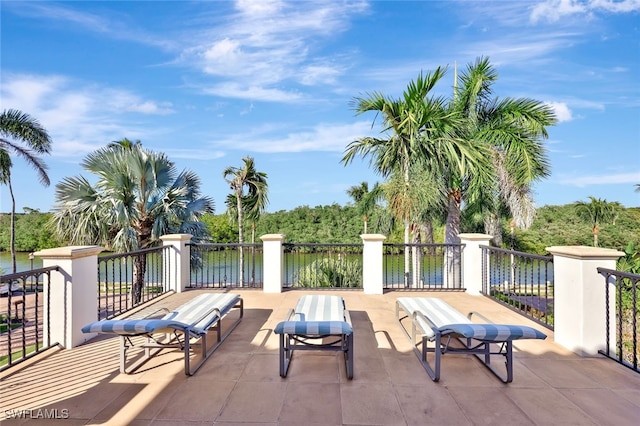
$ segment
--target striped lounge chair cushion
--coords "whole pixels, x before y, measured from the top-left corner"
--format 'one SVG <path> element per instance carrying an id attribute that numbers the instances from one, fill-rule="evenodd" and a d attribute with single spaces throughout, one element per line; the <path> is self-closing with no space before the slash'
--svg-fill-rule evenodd
<path id="1" fill-rule="evenodd" d="M 175 329 L 183 330 L 190 326 L 192 333 L 204 334 L 213 323 L 218 320 L 234 307 L 241 297 L 237 294 L 223 293 L 205 293 L 197 296 L 159 319 L 130 319 L 97 321 L 82 327 L 82 333 L 110 333 L 124 335 L 135 335 L 169 331 Z M 215 311 L 216 307 L 220 312 Z"/>
<path id="2" fill-rule="evenodd" d="M 127 320 L 114 320 L 98 321 L 87 325 L 82 328 L 82 333 L 110 333 L 122 335 L 137 335 L 158 332 L 162 330 L 179 329 L 185 329 L 185 324 L 176 321 L 157 319 L 142 319 L 134 320 L 131 319 Z"/>
<path id="3" fill-rule="evenodd" d="M 472 323 L 469 319 L 444 301 L 438 298 L 410 297 L 402 297 L 397 299 L 397 302 L 409 316 L 413 317 L 416 312 L 420 312 L 431 320 L 434 326 L 439 327 L 450 324 L 463 324 Z M 425 336 L 431 338 L 435 336 L 430 324 L 418 315 L 415 320 L 423 331 Z"/>
<path id="4" fill-rule="evenodd" d="M 472 338 L 481 341 L 489 341 L 502 342 L 520 339 L 546 339 L 545 334 L 531 327 L 515 325 L 489 324 L 450 324 L 439 328 L 442 334 L 454 333 L 462 336 L 466 338 Z"/>
<path id="5" fill-rule="evenodd" d="M 288 334 L 313 336 L 322 335 L 338 335 L 342 334 L 347 335 L 352 334 L 353 331 L 351 326 L 346 321 L 282 321 L 274 329 L 275 334 Z"/>
<path id="6" fill-rule="evenodd" d="M 444 301 L 437 298 L 421 298 L 403 297 L 396 300 L 411 317 L 416 312 L 420 312 L 429 319 L 442 334 L 458 334 L 464 337 L 487 341 L 505 341 L 528 338 L 546 339 L 545 334 L 531 327 L 516 325 L 484 324 L 473 323 L 468 317 L 462 314 Z M 430 324 L 418 315 L 415 320 L 428 338 L 434 338 L 435 334 Z"/>
<path id="7" fill-rule="evenodd" d="M 345 321 L 345 311 L 344 302 L 341 296 L 321 295 L 305 295 L 299 299 L 294 311 L 294 315 L 289 320 L 279 323 L 273 331 L 277 334 L 324 335 L 351 334 L 353 329 L 350 324 Z"/>

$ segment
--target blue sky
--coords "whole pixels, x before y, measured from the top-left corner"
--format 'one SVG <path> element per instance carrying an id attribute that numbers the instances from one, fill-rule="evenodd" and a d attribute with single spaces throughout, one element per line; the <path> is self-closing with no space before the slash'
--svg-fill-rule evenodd
<path id="1" fill-rule="evenodd" d="M 254 156 L 257 170 L 268 173 L 270 202 L 267 212 L 351 201 L 345 190 L 360 183 L 381 181 L 364 159 L 345 166 L 339 162 L 348 143 L 362 136 L 377 135 L 381 128 L 372 126 L 374 114 L 355 115 L 349 104 L 353 97 L 376 91 L 398 98 L 411 79 L 444 64 L 451 68 L 433 94 L 450 96 L 455 62 L 460 69 L 481 56 L 488 56 L 499 74 L 495 96 L 536 98 L 553 106 L 559 120 L 546 143 L 553 174 L 534 186 L 537 206 L 569 203 L 592 196 L 640 207 L 640 193 L 633 191 L 640 180 L 640 0 L 610 1 L 605 0 L 495 1 L 192 1 L 45 2 L 1 1 L 1 109 L 20 109 L 38 119 L 53 137 L 53 155 L 45 157 L 52 183 L 47 189 L 38 182 L 36 173 L 19 158 L 14 158 L 13 180 L 18 212 L 25 206 L 47 212 L 55 201 L 55 184 L 66 176 L 89 175 L 78 164 L 86 154 L 121 138 L 138 139 L 148 148 L 166 153 L 179 169 L 191 169 L 202 178 L 202 191 L 215 199 L 217 213 L 224 213 L 224 199 L 230 191 L 221 174 L 227 166 L 241 166 L 243 156 Z M 7 212 L 11 207 L 8 189 L 0 187 L 0 211 Z"/>

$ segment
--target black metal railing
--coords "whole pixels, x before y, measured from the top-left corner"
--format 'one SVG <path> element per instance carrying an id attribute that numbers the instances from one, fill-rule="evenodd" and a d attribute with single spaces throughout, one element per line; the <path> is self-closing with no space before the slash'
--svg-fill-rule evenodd
<path id="1" fill-rule="evenodd" d="M 44 294 L 50 295 L 51 273 L 60 270 L 58 266 L 36 269 L 0 276 L 0 372 L 29 358 L 53 346 L 57 346 L 60 342 L 51 342 L 50 333 L 50 328 L 44 325 L 50 323 L 50 301 L 45 299 Z M 44 339 L 45 328 L 47 335 Z"/>
<path id="2" fill-rule="evenodd" d="M 312 288 L 321 289 L 325 288 L 362 289 L 362 280 L 363 270 L 362 262 L 363 244 L 330 244 L 308 243 L 283 243 L 284 251 L 283 272 L 284 278 L 283 287 L 291 289 L 305 289 Z"/>
<path id="3" fill-rule="evenodd" d="M 191 253 L 190 263 L 191 267 L 191 273 L 190 286 L 197 288 L 263 288 L 263 243 L 246 243 L 242 244 L 236 243 L 193 243 L 189 245 Z"/>
<path id="4" fill-rule="evenodd" d="M 487 296 L 533 320 L 553 330 L 554 298 L 553 257 L 530 254 L 516 251 L 481 245 L 482 255 L 482 293 Z"/>
<path id="5" fill-rule="evenodd" d="M 169 263 L 163 260 L 169 258 L 171 247 L 165 246 L 97 257 L 98 259 L 98 310 L 97 315 L 98 319 L 112 318 L 161 295 L 169 290 L 166 280 L 172 272 Z"/>
<path id="6" fill-rule="evenodd" d="M 638 325 L 640 303 L 638 299 L 640 275 L 623 272 L 599 267 L 597 271 L 605 278 L 606 328 L 606 348 L 600 353 L 640 373 L 639 364 Z M 615 324 L 610 324 L 610 313 L 613 308 L 615 312 Z M 615 351 L 610 345 L 612 333 L 615 333 Z M 611 294 L 611 283 L 615 289 L 615 294 Z"/>
<path id="7" fill-rule="evenodd" d="M 383 244 L 383 288 L 399 290 L 444 290 L 449 291 L 464 290 L 464 284 L 462 278 L 462 251 L 464 246 L 460 244 Z"/>

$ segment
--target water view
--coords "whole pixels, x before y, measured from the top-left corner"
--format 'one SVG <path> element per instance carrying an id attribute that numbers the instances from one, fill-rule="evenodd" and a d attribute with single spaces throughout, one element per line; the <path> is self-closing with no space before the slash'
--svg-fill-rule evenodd
<path id="1" fill-rule="evenodd" d="M 16 254 L 17 272 L 25 271 L 36 268 L 42 268 L 42 261 L 43 260 L 34 255 L 33 262 L 33 266 L 31 260 L 29 257 L 30 253 L 24 252 L 20 252 Z M 12 273 L 12 263 L 11 256 L 10 252 L 0 252 L 0 270 L 2 274 L 8 274 Z"/>

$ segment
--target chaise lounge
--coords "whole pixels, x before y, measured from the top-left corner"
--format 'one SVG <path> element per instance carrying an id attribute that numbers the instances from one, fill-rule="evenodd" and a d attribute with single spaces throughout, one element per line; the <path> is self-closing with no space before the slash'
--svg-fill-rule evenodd
<path id="1" fill-rule="evenodd" d="M 442 300 L 437 298 L 404 297 L 396 299 L 396 317 L 403 332 L 411 341 L 416 354 L 433 381 L 438 381 L 440 377 L 441 356 L 447 353 L 473 354 L 495 375 L 505 383 L 510 383 L 513 379 L 513 340 L 522 339 L 546 339 L 545 334 L 531 327 L 516 325 L 493 324 L 486 318 L 476 312 L 472 312 L 465 316 Z M 505 356 L 506 373 L 498 370 L 491 363 L 492 354 Z M 412 323 L 410 334 L 403 322 L 406 318 Z M 475 323 L 471 321 L 473 316 L 480 317 L 486 323 Z M 428 353 L 434 353 L 434 367 L 429 362 Z M 421 336 L 421 340 L 416 342 L 417 335 Z M 462 345 L 456 345 L 458 341 Z M 419 344 L 421 349 L 416 348 Z"/>
<path id="2" fill-rule="evenodd" d="M 305 295 L 300 298 L 295 308 L 288 311 L 285 321 L 280 322 L 273 331 L 280 336 L 280 377 L 286 377 L 295 350 L 319 350 L 342 351 L 344 354 L 347 379 L 353 379 L 353 330 L 349 313 L 346 309 L 343 298 L 339 296 L 321 295 Z"/>
<path id="3" fill-rule="evenodd" d="M 162 350 L 169 348 L 179 348 L 184 351 L 185 375 L 193 375 L 236 327 L 243 317 L 243 301 L 239 294 L 225 293 L 207 293 L 199 295 L 171 312 L 164 308 L 140 319 L 104 320 L 91 323 L 81 329 L 85 333 L 115 334 L 121 336 L 120 357 L 120 372 L 130 374 Z M 127 352 L 133 348 L 144 348 L 144 356 L 127 368 Z M 222 319 L 234 308 L 239 309 L 239 317 L 222 333 Z M 195 365 L 191 366 L 191 348 L 199 344 L 201 348 L 200 354 L 201 358 Z M 213 327 L 216 331 L 216 343 L 208 348 L 208 333 Z M 135 345 L 132 338 L 140 335 L 145 338 L 144 343 Z M 152 318 L 162 311 L 167 313 L 160 318 Z"/>

